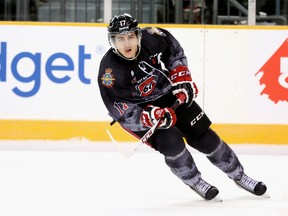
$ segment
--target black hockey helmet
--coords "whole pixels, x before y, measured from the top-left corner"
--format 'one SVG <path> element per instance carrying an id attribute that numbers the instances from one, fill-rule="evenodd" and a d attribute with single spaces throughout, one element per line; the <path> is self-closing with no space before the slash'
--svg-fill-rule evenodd
<path id="1" fill-rule="evenodd" d="M 125 13 L 120 15 L 115 15 L 110 21 L 108 28 L 108 33 L 109 31 L 110 36 L 112 36 L 116 34 L 120 34 L 124 33 L 124 34 L 131 31 L 135 31 L 139 30 L 138 24 L 137 20 L 133 18 L 130 14 Z"/>
<path id="2" fill-rule="evenodd" d="M 120 56 L 126 59 L 125 57 L 120 54 L 115 46 L 114 39 L 116 34 L 128 34 L 132 32 L 136 32 L 135 33 L 138 38 L 138 50 L 135 57 L 127 60 L 132 60 L 136 58 L 140 52 L 141 44 L 141 30 L 138 26 L 138 24 L 137 20 L 133 18 L 130 14 L 124 13 L 120 15 L 115 15 L 110 21 L 108 27 L 108 39 L 110 44 L 114 50 L 115 53 Z"/>

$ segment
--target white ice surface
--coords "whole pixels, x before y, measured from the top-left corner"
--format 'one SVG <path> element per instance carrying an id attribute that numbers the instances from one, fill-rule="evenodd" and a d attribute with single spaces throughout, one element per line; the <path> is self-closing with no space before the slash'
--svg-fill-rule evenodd
<path id="1" fill-rule="evenodd" d="M 173 175 L 165 164 L 162 156 L 145 145 L 130 159 L 123 157 L 111 143 L 100 143 L 85 141 L 71 140 L 67 141 L 0 141 L 0 216 L 121 216 L 205 216 L 238 216 L 248 215 L 271 216 L 288 216 L 288 177 L 287 173 L 288 161 L 288 145 L 231 145 L 244 166 L 247 174 L 256 179 L 261 180 L 266 183 L 271 198 L 257 197 L 239 188 L 223 173 L 215 167 L 201 154 L 192 149 L 190 149 L 203 178 L 218 187 L 223 202 L 208 202 L 203 200 Z M 130 144 L 122 144 L 125 149 L 131 148 Z"/>

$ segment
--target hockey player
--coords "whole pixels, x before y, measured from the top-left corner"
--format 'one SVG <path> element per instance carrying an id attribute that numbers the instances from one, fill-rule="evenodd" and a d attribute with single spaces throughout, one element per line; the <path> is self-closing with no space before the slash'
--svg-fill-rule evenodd
<path id="1" fill-rule="evenodd" d="M 108 39 L 111 46 L 101 61 L 98 78 L 98 82 L 102 99 L 111 117 L 116 121 L 127 131 L 140 138 L 161 118 L 161 126 L 148 140 L 147 144 L 162 154 L 167 165 L 175 175 L 193 190 L 206 200 L 210 200 L 216 197 L 219 192 L 217 188 L 204 180 L 184 142 L 184 137 L 187 144 L 205 154 L 209 160 L 239 186 L 255 195 L 262 196 L 267 189 L 264 183 L 255 180 L 246 175 L 242 165 L 233 150 L 210 128 L 211 122 L 207 116 L 194 99 L 196 98 L 198 92 L 196 84 L 192 80 L 185 54 L 179 42 L 167 30 L 158 28 L 146 28 L 140 29 L 136 20 L 127 13 L 112 17 L 108 27 Z M 181 94 L 185 96 L 184 104 L 180 105 L 176 110 L 169 108 Z"/>

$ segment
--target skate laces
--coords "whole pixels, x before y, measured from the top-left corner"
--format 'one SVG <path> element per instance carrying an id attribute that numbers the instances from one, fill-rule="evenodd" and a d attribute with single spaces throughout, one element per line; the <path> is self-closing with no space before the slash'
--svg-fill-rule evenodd
<path id="1" fill-rule="evenodd" d="M 251 178 L 245 174 L 244 173 L 239 181 L 236 181 L 239 185 L 247 189 L 247 190 L 254 191 L 255 186 L 258 184 L 258 181 L 255 180 Z"/>
<path id="2" fill-rule="evenodd" d="M 194 190 L 196 190 L 196 191 L 204 196 L 205 196 L 207 191 L 208 191 L 211 186 L 211 185 L 206 182 L 202 179 L 200 179 L 200 180 L 197 184 L 193 186 Z"/>

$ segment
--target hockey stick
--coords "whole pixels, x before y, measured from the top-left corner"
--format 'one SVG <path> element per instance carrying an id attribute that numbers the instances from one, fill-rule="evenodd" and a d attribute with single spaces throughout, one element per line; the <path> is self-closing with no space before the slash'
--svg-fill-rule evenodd
<path id="1" fill-rule="evenodd" d="M 148 139 L 152 136 L 159 127 L 161 125 L 163 118 L 161 118 L 142 136 L 139 140 L 129 151 L 125 152 L 120 148 L 120 144 L 114 139 L 112 135 L 108 129 L 106 130 L 108 135 L 112 142 L 116 145 L 118 149 L 125 157 L 130 158 L 142 145 L 146 143 Z M 181 93 L 180 92 L 176 100 L 171 107 L 173 110 L 177 109 L 177 107 L 183 103 L 186 97 L 185 94 Z"/>

